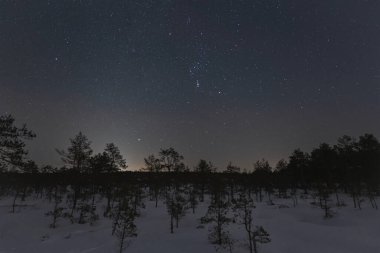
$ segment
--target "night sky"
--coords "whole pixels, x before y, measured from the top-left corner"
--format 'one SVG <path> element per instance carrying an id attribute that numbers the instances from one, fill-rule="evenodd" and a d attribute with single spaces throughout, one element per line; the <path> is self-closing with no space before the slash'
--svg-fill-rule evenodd
<path id="1" fill-rule="evenodd" d="M 31 158 L 42 164 L 62 165 L 55 148 L 65 149 L 69 144 L 69 139 L 81 130 L 90 138 L 95 152 L 100 152 L 109 141 L 119 146 L 131 169 L 139 169 L 143 164 L 143 158 L 171 145 L 185 157 L 185 162 L 191 167 L 202 157 L 224 169 L 229 161 L 248 170 L 257 159 L 266 158 L 273 164 L 281 158 L 286 158 L 296 147 L 308 151 L 322 142 L 334 143 L 343 134 L 357 136 L 367 132 L 380 136 L 380 1 L 340 0 L 200 0 L 194 1 L 176 0 L 125 0 L 121 1 L 79 0 L 74 1 L 0 0 L 0 114 L 11 113 L 20 125 L 25 122 L 37 134 L 37 138 L 28 144 Z"/>

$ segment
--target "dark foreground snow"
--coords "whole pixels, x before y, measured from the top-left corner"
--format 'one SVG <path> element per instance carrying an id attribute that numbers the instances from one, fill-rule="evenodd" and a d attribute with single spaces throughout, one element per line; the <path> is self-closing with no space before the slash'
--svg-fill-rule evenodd
<path id="1" fill-rule="evenodd" d="M 259 246 L 259 253 L 373 253 L 380 252 L 380 210 L 373 209 L 364 202 L 362 211 L 351 206 L 350 199 L 345 200 L 347 206 L 333 209 L 335 213 L 334 217 L 327 219 L 323 218 L 323 211 L 317 206 L 311 205 L 312 199 L 300 199 L 297 207 L 293 207 L 290 199 L 274 199 L 274 206 L 266 203 L 256 203 L 257 207 L 254 211 L 255 219 L 255 224 L 263 226 L 270 234 L 272 242 Z M 94 225 L 84 224 L 72 224 L 67 220 L 61 219 L 55 229 L 49 228 L 52 219 L 44 214 L 51 209 L 52 204 L 41 200 L 26 200 L 21 206 L 17 207 L 15 213 L 10 213 L 12 198 L 2 198 L 0 202 L 0 252 L 58 253 L 91 252 L 118 252 L 118 242 L 116 237 L 111 235 L 112 220 L 101 217 Z M 161 201 L 156 209 L 153 202 L 145 200 L 146 208 L 142 209 L 141 216 L 137 218 L 138 236 L 128 241 L 129 245 L 124 252 L 136 253 L 147 252 L 178 253 L 188 253 L 215 252 L 215 247 L 208 242 L 208 226 L 200 227 L 199 219 L 204 215 L 207 209 L 207 200 L 199 205 L 194 215 L 190 209 L 180 222 L 179 227 L 170 235 L 170 218 L 167 213 L 165 204 Z M 243 227 L 235 223 L 228 226 L 232 236 L 236 241 L 233 252 L 248 252 Z M 102 202 L 97 204 L 103 209 Z M 220 252 L 229 252 L 224 249 Z"/>

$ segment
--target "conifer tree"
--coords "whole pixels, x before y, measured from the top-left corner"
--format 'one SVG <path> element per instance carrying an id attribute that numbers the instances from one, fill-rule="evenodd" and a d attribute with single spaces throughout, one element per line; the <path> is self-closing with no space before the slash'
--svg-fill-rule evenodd
<path id="1" fill-rule="evenodd" d="M 201 159 L 198 163 L 196 167 L 195 168 L 195 172 L 204 173 L 210 173 L 214 171 L 215 169 L 212 163 L 210 162 L 205 161 L 207 160 Z"/>
<path id="2" fill-rule="evenodd" d="M 216 192 L 208 208 L 207 212 L 205 216 L 201 218 L 201 223 L 206 224 L 211 224 L 212 226 L 210 230 L 209 237 L 210 242 L 218 247 L 225 248 L 229 248 L 230 252 L 233 244 L 233 240 L 230 235 L 226 227 L 232 220 L 228 215 L 229 208 L 229 204 L 222 196 L 222 192 Z"/>
<path id="3" fill-rule="evenodd" d="M 116 172 L 121 170 L 125 170 L 128 166 L 127 167 L 126 161 L 121 154 L 119 148 L 113 143 L 107 143 L 106 146 L 104 153 L 104 155 L 108 157 L 110 162 L 108 170 L 108 172 Z"/>
<path id="4" fill-rule="evenodd" d="M 61 157 L 62 161 L 70 168 L 77 172 L 88 172 L 90 158 L 93 152 L 91 147 L 91 143 L 85 135 L 80 131 L 74 138 L 70 139 L 70 145 L 66 151 L 62 150 L 56 150 Z"/>
<path id="5" fill-rule="evenodd" d="M 20 128 L 15 126 L 14 123 L 15 119 L 10 115 L 4 115 L 0 117 L 0 172 L 10 168 L 8 166 L 15 167 L 20 167 L 24 164 L 23 159 L 28 153 L 25 148 L 24 140 L 29 140 L 35 138 L 35 134 L 27 128 L 25 124 Z"/>
<path id="6" fill-rule="evenodd" d="M 258 243 L 266 243 L 270 242 L 269 234 L 266 232 L 262 226 L 254 226 L 253 211 L 255 207 L 253 200 L 248 196 L 247 196 L 245 192 L 241 192 L 238 198 L 235 199 L 233 203 L 233 208 L 235 212 L 235 216 L 239 224 L 243 225 L 245 230 L 247 234 L 249 245 L 249 253 L 258 253 Z"/>

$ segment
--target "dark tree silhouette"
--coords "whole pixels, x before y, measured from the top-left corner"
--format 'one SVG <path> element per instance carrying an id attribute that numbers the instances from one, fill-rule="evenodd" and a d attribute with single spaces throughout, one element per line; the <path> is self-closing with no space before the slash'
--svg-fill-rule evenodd
<path id="1" fill-rule="evenodd" d="M 336 169 L 337 159 L 337 154 L 335 150 L 326 143 L 322 143 L 319 147 L 315 149 L 311 152 L 310 161 L 311 176 L 314 182 L 315 180 L 319 184 L 327 184 L 329 187 L 333 183 L 334 179 L 334 174 Z"/>
<path id="2" fill-rule="evenodd" d="M 62 150 L 56 150 L 61 157 L 62 161 L 72 169 L 77 172 L 87 172 L 89 165 L 90 158 L 93 152 L 91 147 L 91 143 L 85 135 L 80 131 L 74 138 L 70 139 L 70 145 L 66 151 Z"/>
<path id="3" fill-rule="evenodd" d="M 233 241 L 226 227 L 232 220 L 232 218 L 228 216 L 229 207 L 230 207 L 229 203 L 224 199 L 222 194 L 222 190 L 218 187 L 214 189 L 214 194 L 205 216 L 201 218 L 201 223 L 205 224 L 209 223 L 212 224 L 209 235 L 209 241 L 213 244 L 217 245 L 218 247 L 225 248 L 229 248 L 231 253 Z"/>
<path id="4" fill-rule="evenodd" d="M 357 146 L 357 141 L 352 137 L 345 135 L 337 139 L 337 143 L 334 148 L 338 155 L 337 162 L 337 172 L 338 176 L 336 181 L 341 184 L 345 192 L 349 192 L 353 200 L 354 206 L 356 209 L 357 205 L 360 205 L 359 197 L 360 187 L 360 180 L 361 174 L 359 169 L 360 167 L 360 161 L 358 157 Z"/>
<path id="5" fill-rule="evenodd" d="M 60 193 L 60 190 L 58 186 L 55 186 L 54 195 L 54 206 L 53 210 L 46 213 L 46 216 L 51 216 L 52 218 L 52 222 L 50 225 L 51 228 L 56 228 L 58 219 L 62 217 L 64 217 L 64 213 L 65 207 L 61 206 L 58 205 L 60 205 L 62 201 L 62 197 Z"/>
<path id="6" fill-rule="evenodd" d="M 185 166 L 180 162 L 185 158 L 177 152 L 174 148 L 171 147 L 167 149 L 161 149 L 161 151 L 159 153 L 161 164 L 161 166 L 167 170 L 169 172 L 179 172 Z"/>
<path id="7" fill-rule="evenodd" d="M 109 171 L 106 172 L 114 172 L 122 170 L 125 170 L 128 166 L 126 165 L 126 161 L 121 154 L 119 148 L 112 143 L 107 143 L 106 146 L 104 153 L 109 159 L 110 161 Z"/>
<path id="8" fill-rule="evenodd" d="M 45 174 L 46 173 L 57 173 L 58 171 L 58 169 L 53 167 L 54 166 L 48 165 L 44 165 L 46 166 L 42 166 L 40 170 L 40 172 Z"/>
<path id="9" fill-rule="evenodd" d="M 273 172 L 273 176 L 275 180 L 274 183 L 277 185 L 278 189 L 278 196 L 281 197 L 286 198 L 287 196 L 287 190 L 289 186 L 289 177 L 286 176 L 286 171 L 288 164 L 288 162 L 284 159 L 282 159 L 278 161 Z"/>
<path id="10" fill-rule="evenodd" d="M 253 200 L 243 192 L 239 195 L 239 197 L 233 201 L 233 210 L 235 211 L 235 215 L 238 220 L 238 223 L 243 225 L 245 230 L 247 233 L 249 248 L 250 253 L 257 252 L 253 250 L 256 249 L 255 241 L 253 239 L 253 232 L 254 228 L 253 221 L 253 210 L 255 207 Z"/>
<path id="11" fill-rule="evenodd" d="M 101 173 L 108 173 L 117 172 L 127 168 L 126 162 L 122 155 L 120 153 L 119 149 L 112 143 L 106 145 L 105 151 L 102 153 L 97 154 L 89 159 L 90 170 L 88 171 L 94 174 Z"/>
<path id="12" fill-rule="evenodd" d="M 174 187 L 173 189 L 169 189 L 166 194 L 166 201 L 167 210 L 170 216 L 170 233 L 174 233 L 174 220 L 176 223 L 176 228 L 178 228 L 179 222 L 180 219 L 185 216 L 187 207 L 186 205 L 188 200 L 184 197 L 183 193 L 183 189 L 182 189 L 178 187 Z"/>
<path id="13" fill-rule="evenodd" d="M 89 172 L 90 172 L 94 174 L 110 172 L 112 171 L 111 162 L 110 158 L 104 153 L 99 153 L 92 157 L 90 157 L 89 162 L 90 168 Z"/>
<path id="14" fill-rule="evenodd" d="M 287 166 L 288 166 L 288 162 L 284 159 L 282 159 L 278 161 L 275 167 L 275 171 L 282 172 L 280 171 L 286 170 Z"/>
<path id="15" fill-rule="evenodd" d="M 144 158 L 145 167 L 142 169 L 151 172 L 160 172 L 162 168 L 160 161 L 160 159 L 156 158 L 153 154 L 151 155 L 150 155 L 146 158 Z"/>
<path id="16" fill-rule="evenodd" d="M 259 187 L 259 191 L 260 203 L 262 200 L 262 188 L 265 188 L 268 194 L 269 198 L 269 203 L 272 204 L 271 194 L 273 191 L 272 181 L 271 179 L 272 173 L 272 169 L 267 160 L 263 159 L 256 161 L 254 165 L 254 170 L 253 174 L 254 174 L 257 180 L 257 186 Z"/>
<path id="17" fill-rule="evenodd" d="M 358 157 L 361 161 L 361 165 L 360 167 L 362 176 L 361 179 L 367 186 L 367 194 L 373 208 L 378 209 L 377 204 L 375 200 L 375 196 L 376 196 L 379 190 L 378 188 L 379 184 L 380 172 L 380 144 L 378 140 L 371 134 L 366 134 L 359 137 L 358 146 L 357 144 L 358 150 Z"/>
<path id="18" fill-rule="evenodd" d="M 227 173 L 239 173 L 240 171 L 240 167 L 233 165 L 232 166 L 232 162 L 229 162 L 225 171 Z"/>
<path id="19" fill-rule="evenodd" d="M 23 164 L 20 168 L 21 171 L 25 173 L 30 173 L 34 174 L 39 172 L 39 169 L 37 165 L 34 161 L 30 160 L 27 161 L 27 162 Z"/>
<path id="20" fill-rule="evenodd" d="M 376 137 L 371 134 L 365 134 L 359 137 L 359 140 L 357 144 L 358 153 L 358 157 L 361 162 L 361 180 L 369 184 L 374 184 L 378 183 L 378 181 L 380 174 L 380 144 Z"/>
<path id="21" fill-rule="evenodd" d="M 245 230 L 247 234 L 249 245 L 249 253 L 258 253 L 258 243 L 266 243 L 270 242 L 269 234 L 264 230 L 262 226 L 254 226 L 253 210 L 255 207 L 253 200 L 244 192 L 241 192 L 238 198 L 235 199 L 233 203 L 233 209 L 235 212 L 235 216 L 239 224 L 243 225 Z"/>
<path id="22" fill-rule="evenodd" d="M 337 154 L 335 150 L 326 143 L 322 143 L 319 147 L 315 149 L 311 152 L 310 161 L 310 175 L 317 187 L 318 191 L 320 207 L 324 210 L 325 214 L 324 217 L 327 218 L 332 216 L 331 208 L 330 204 L 330 197 L 331 189 L 335 189 L 334 177 L 334 173 L 336 169 L 337 159 Z"/>
<path id="23" fill-rule="evenodd" d="M 308 172 L 310 158 L 309 154 L 300 150 L 301 149 L 297 149 L 290 155 L 288 165 L 286 170 L 290 177 L 293 185 L 296 187 L 300 187 L 303 188 L 305 193 L 307 193 L 309 170 Z"/>
<path id="24" fill-rule="evenodd" d="M 35 134 L 27 128 L 25 124 L 20 128 L 15 126 L 14 123 L 15 119 L 10 115 L 4 115 L 0 117 L 0 172 L 9 169 L 9 166 L 18 167 L 22 166 L 24 157 L 29 153 L 25 149 L 25 145 L 24 140 L 29 140 L 35 138 Z"/>
<path id="25" fill-rule="evenodd" d="M 127 238 L 137 237 L 137 227 L 134 222 L 137 215 L 137 214 L 131 202 L 131 198 L 125 198 L 119 203 L 118 210 L 118 218 L 117 222 L 113 225 L 115 225 L 114 232 L 118 238 L 119 240 L 119 253 L 122 253 L 128 244 L 126 241 Z"/>
<path id="26" fill-rule="evenodd" d="M 210 173 L 215 171 L 215 169 L 212 163 L 211 162 L 207 162 L 206 160 L 201 159 L 198 163 L 196 167 L 195 168 L 195 172 L 204 173 Z"/>

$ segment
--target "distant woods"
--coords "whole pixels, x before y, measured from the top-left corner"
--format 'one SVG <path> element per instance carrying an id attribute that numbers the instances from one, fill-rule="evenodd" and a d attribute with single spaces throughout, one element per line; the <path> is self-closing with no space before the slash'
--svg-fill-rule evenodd
<path id="1" fill-rule="evenodd" d="M 152 154 L 144 159 L 145 166 L 139 171 L 127 171 L 127 164 L 118 147 L 112 143 L 106 144 L 103 152 L 95 154 L 91 147 L 91 141 L 81 132 L 69 140 L 67 149 L 56 149 L 64 165 L 61 169 L 50 166 L 39 167 L 34 161 L 26 159 L 25 140 L 35 139 L 35 134 L 25 126 L 18 127 L 14 125 L 14 119 L 9 115 L 0 117 L 0 196 L 9 196 L 12 202 L 9 212 L 13 213 L 21 209 L 26 198 L 48 200 L 51 208 L 46 214 L 51 220 L 50 227 L 53 229 L 65 223 L 94 225 L 101 217 L 112 219 L 111 234 L 118 238 L 118 252 L 123 252 L 131 240 L 139 234 L 135 220 L 149 201 L 156 209 L 160 204 L 165 206 L 169 217 L 168 232 L 173 233 L 179 228 L 184 217 L 190 212 L 194 215 L 199 206 L 207 207 L 206 213 L 200 218 L 198 229 L 209 227 L 208 241 L 218 250 L 233 252 L 239 245 L 231 226 L 240 226 L 245 235 L 244 242 L 249 253 L 257 253 L 263 245 L 272 241 L 268 231 L 258 223 L 255 214 L 256 203 L 263 203 L 280 208 L 297 207 L 299 198 L 311 200 L 310 204 L 321 209 L 324 218 L 332 218 L 336 210 L 347 205 L 344 200 L 350 199 L 354 208 L 361 209 L 365 200 L 374 209 L 378 209 L 376 199 L 379 195 L 380 171 L 380 142 L 371 134 L 364 134 L 357 139 L 347 136 L 340 137 L 335 145 L 321 144 L 309 153 L 298 149 L 294 150 L 287 159 L 281 159 L 273 169 L 267 160 L 263 159 L 254 162 L 252 171 L 240 168 L 230 162 L 225 169 L 218 169 L 209 161 L 201 159 L 193 169 L 184 164 L 184 157 L 173 148 L 162 149 L 156 154 Z M 275 202 L 285 200 L 292 204 L 286 205 Z"/>
<path id="2" fill-rule="evenodd" d="M 201 159 L 193 169 L 183 163 L 184 157 L 173 148 L 162 149 L 156 154 L 151 154 L 144 159 L 145 166 L 140 171 L 159 173 L 159 172 L 171 172 L 178 173 L 182 172 L 211 173 L 221 172 L 227 174 L 243 173 L 251 175 L 262 183 L 284 185 L 301 188 L 306 188 L 311 185 L 326 186 L 330 187 L 336 184 L 347 187 L 358 187 L 362 182 L 373 188 L 378 187 L 380 175 L 380 144 L 377 138 L 371 134 L 365 134 L 356 139 L 349 136 L 341 136 L 335 145 L 324 143 L 315 148 L 309 153 L 298 149 L 294 150 L 288 158 L 280 160 L 273 169 L 265 158 L 253 163 L 253 171 L 242 169 L 230 162 L 225 169 L 216 168 L 211 162 Z M 14 119 L 11 115 L 0 116 L 0 172 L 39 173 L 65 173 L 98 174 L 122 172 L 128 167 L 125 160 L 118 147 L 112 143 L 106 144 L 103 153 L 94 154 L 91 145 L 91 141 L 81 132 L 69 140 L 69 146 L 65 149 L 56 149 L 64 165 L 61 169 L 50 166 L 39 167 L 34 161 L 26 159 L 27 152 L 24 141 L 33 139 L 37 136 L 24 125 L 20 127 L 15 126 Z"/>

